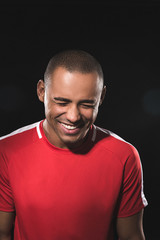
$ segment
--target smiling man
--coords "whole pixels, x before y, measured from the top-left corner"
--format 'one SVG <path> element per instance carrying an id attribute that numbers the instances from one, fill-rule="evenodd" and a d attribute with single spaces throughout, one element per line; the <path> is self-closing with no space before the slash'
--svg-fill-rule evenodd
<path id="1" fill-rule="evenodd" d="M 120 240 L 144 240 L 143 225 L 143 210 L 147 203 L 143 191 L 143 182 L 141 162 L 137 150 L 130 144 L 111 132 L 94 125 L 98 112 L 99 107 L 102 103 L 107 89 L 104 84 L 102 68 L 95 58 L 86 52 L 79 50 L 68 50 L 56 54 L 50 61 L 44 75 L 44 81 L 40 79 L 36 87 L 39 100 L 44 103 L 45 113 L 45 119 L 37 123 L 22 128 L 8 135 L 1 138 L 0 143 L 0 228 L 0 240 L 11 240 L 11 232 L 14 224 L 14 240 L 21 240 L 96 240 L 114 240 L 114 228 Z"/>
<path id="2" fill-rule="evenodd" d="M 38 83 L 38 94 L 40 101 L 44 102 L 46 119 L 43 124 L 44 131 L 47 137 L 52 144 L 61 148 L 74 148 L 83 143 L 91 126 L 95 120 L 98 112 L 98 108 L 104 98 L 106 87 L 103 87 L 103 80 L 101 76 L 98 76 L 98 74 L 95 70 L 92 72 L 82 73 L 75 69 L 74 72 L 67 70 L 65 67 L 61 66 L 56 68 L 50 76 L 50 80 L 45 88 L 45 84 L 41 79 Z"/>

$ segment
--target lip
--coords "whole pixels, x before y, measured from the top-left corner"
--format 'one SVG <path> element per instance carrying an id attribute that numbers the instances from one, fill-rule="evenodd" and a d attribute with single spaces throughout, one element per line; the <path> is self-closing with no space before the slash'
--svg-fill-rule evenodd
<path id="1" fill-rule="evenodd" d="M 69 124 L 59 122 L 59 124 L 61 128 L 61 129 L 65 134 L 70 135 L 75 135 L 79 133 L 80 131 L 80 127 L 78 126 L 76 126 Z M 73 129 L 67 129 L 64 125 L 64 124 L 72 127 L 76 127 Z"/>

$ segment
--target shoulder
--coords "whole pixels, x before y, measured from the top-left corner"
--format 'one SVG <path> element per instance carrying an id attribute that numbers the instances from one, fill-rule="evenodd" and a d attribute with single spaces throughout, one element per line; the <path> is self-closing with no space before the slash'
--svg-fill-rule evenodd
<path id="1" fill-rule="evenodd" d="M 31 142 L 33 138 L 37 137 L 41 138 L 40 134 L 41 135 L 39 127 L 40 123 L 41 122 L 38 122 L 31 124 L 18 129 L 4 136 L 0 137 L 0 149 L 7 147 L 7 149 L 18 147 L 23 145 L 27 143 L 27 142 Z"/>
<path id="2" fill-rule="evenodd" d="M 119 159 L 124 163 L 129 157 L 132 158 L 139 158 L 139 154 L 137 150 L 133 145 L 122 138 L 116 134 L 111 131 L 94 125 L 94 140 L 95 144 L 97 144 L 101 146 L 101 148 L 111 152 Z"/>

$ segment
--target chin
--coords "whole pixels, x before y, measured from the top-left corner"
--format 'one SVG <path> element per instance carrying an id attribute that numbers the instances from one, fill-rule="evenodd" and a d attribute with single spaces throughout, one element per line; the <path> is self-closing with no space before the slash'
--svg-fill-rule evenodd
<path id="1" fill-rule="evenodd" d="M 69 146 L 76 145 L 82 142 L 82 140 L 78 140 L 80 139 L 76 140 L 78 139 L 74 140 L 67 140 L 63 142 L 68 146 L 71 145 Z"/>

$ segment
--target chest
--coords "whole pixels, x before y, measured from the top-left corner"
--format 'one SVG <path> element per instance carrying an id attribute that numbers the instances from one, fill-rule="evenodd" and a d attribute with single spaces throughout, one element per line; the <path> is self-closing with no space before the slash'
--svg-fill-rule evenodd
<path id="1" fill-rule="evenodd" d="M 52 152 L 46 155 L 45 153 L 35 151 L 31 153 L 29 152 L 19 154 L 19 160 L 15 157 L 13 163 L 10 167 L 10 174 L 11 186 L 13 190 L 14 199 L 17 211 L 30 211 L 35 212 L 40 210 L 48 213 L 53 212 L 58 215 L 62 212 L 68 214 L 88 214 L 94 210 L 96 214 L 102 214 L 113 212 L 120 190 L 123 171 L 112 154 L 100 153 L 92 154 L 87 156 L 77 155 L 56 154 Z"/>

